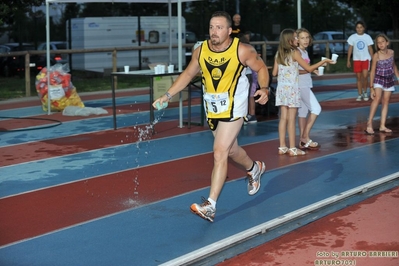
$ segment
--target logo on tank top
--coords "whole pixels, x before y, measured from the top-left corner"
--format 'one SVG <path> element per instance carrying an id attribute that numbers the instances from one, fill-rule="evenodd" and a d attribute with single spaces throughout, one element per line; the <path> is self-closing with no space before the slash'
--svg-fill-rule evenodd
<path id="1" fill-rule="evenodd" d="M 211 73 L 212 79 L 215 80 L 219 80 L 222 76 L 222 71 L 218 68 L 214 68 Z"/>
<path id="2" fill-rule="evenodd" d="M 203 60 L 205 61 L 205 64 L 209 74 L 211 75 L 212 81 L 215 91 L 217 91 L 217 88 L 221 79 L 222 78 L 224 73 L 227 68 L 230 61 L 230 60 L 225 61 L 223 57 L 221 60 L 215 60 L 209 61 L 210 58 L 208 56 L 208 62 L 207 60 Z"/>

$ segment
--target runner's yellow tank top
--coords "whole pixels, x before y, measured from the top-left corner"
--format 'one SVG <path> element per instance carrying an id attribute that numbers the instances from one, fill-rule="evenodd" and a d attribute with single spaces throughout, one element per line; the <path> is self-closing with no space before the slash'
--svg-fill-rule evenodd
<path id="1" fill-rule="evenodd" d="M 239 61 L 238 52 L 239 38 L 233 38 L 232 42 L 228 48 L 224 51 L 218 52 L 213 51 L 209 48 L 208 41 L 203 42 L 200 52 L 199 59 L 199 64 L 201 68 L 202 78 L 202 82 L 204 90 L 204 98 L 205 108 L 208 118 L 218 118 L 222 119 L 230 118 L 231 120 L 246 116 L 248 107 L 248 97 L 249 83 L 246 74 L 246 67 Z"/>

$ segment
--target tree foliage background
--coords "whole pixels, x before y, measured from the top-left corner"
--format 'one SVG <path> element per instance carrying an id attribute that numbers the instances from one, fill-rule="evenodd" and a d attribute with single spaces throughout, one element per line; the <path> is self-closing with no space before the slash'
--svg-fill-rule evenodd
<path id="1" fill-rule="evenodd" d="M 367 23 L 369 33 L 379 32 L 392 33 L 391 38 L 399 40 L 399 0 L 302 0 L 302 26 L 314 33 L 325 30 L 338 30 L 350 34 L 354 32 L 354 25 L 357 20 L 362 19 Z M 281 30 L 285 28 L 297 28 L 297 0 L 240 0 L 239 10 L 246 29 L 265 35 L 270 40 L 275 40 Z M 42 5 L 46 0 L 9 0 L 0 2 L 0 33 L 8 32 L 11 40 L 18 42 L 31 42 L 35 43 L 45 40 L 45 17 L 43 13 L 32 11 L 32 7 Z M 50 29 L 51 40 L 66 40 L 66 21 L 71 18 L 80 17 L 123 16 L 152 16 L 161 15 L 166 16 L 168 11 L 167 4 L 134 3 L 100 3 L 66 4 L 61 20 L 57 23 L 51 22 Z M 204 39 L 208 33 L 208 24 L 210 16 L 215 10 L 224 10 L 232 15 L 236 13 L 236 6 L 237 0 L 209 0 L 183 3 L 183 15 L 186 20 L 186 29 L 196 33 L 199 39 Z M 177 15 L 176 5 L 171 5 L 174 9 L 172 15 Z"/>

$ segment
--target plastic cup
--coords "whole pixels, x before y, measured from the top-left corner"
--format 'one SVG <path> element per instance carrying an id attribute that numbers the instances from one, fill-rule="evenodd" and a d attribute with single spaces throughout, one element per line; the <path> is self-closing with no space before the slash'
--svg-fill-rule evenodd
<path id="1" fill-rule="evenodd" d="M 319 67 L 318 70 L 319 76 L 323 75 L 324 73 L 324 67 Z"/>
<path id="2" fill-rule="evenodd" d="M 168 102 L 163 102 L 162 106 L 159 101 L 158 103 L 157 101 L 156 106 L 157 110 L 165 109 L 168 105 Z"/>
<path id="3" fill-rule="evenodd" d="M 129 72 L 129 66 L 124 66 L 124 70 L 126 74 L 127 73 Z"/>
<path id="4" fill-rule="evenodd" d="M 173 73 L 174 71 L 174 65 L 169 65 L 168 68 L 168 73 Z"/>
<path id="5" fill-rule="evenodd" d="M 165 72 L 165 70 L 166 66 L 164 65 L 159 65 L 159 74 L 164 74 Z"/>
<path id="6" fill-rule="evenodd" d="M 339 55 L 337 54 L 332 54 L 332 58 L 330 58 L 334 61 L 337 61 L 337 59 Z"/>

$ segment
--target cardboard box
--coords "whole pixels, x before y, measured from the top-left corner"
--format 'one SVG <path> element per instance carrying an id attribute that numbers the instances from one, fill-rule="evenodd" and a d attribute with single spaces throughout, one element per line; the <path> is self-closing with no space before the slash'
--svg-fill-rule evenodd
<path id="1" fill-rule="evenodd" d="M 171 76 L 166 76 L 154 77 L 153 82 L 153 94 L 154 100 L 164 95 L 171 86 L 178 76 L 179 75 L 175 75 Z M 184 90 L 180 93 L 182 93 L 182 100 L 184 101 L 188 99 L 188 90 Z M 178 102 L 179 100 L 179 93 L 175 95 L 174 95 L 170 102 Z"/>

